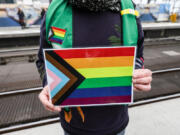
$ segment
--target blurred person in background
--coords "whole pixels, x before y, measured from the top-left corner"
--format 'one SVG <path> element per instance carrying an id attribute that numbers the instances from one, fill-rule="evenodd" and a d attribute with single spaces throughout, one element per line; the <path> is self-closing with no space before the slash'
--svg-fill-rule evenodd
<path id="1" fill-rule="evenodd" d="M 19 20 L 19 24 L 20 24 L 22 29 L 24 29 L 26 25 L 25 22 L 24 17 L 25 19 L 25 15 L 22 9 L 18 8 L 18 12 L 17 13 Z"/>
<path id="2" fill-rule="evenodd" d="M 46 9 L 44 8 L 42 8 L 41 13 L 41 20 L 42 20 L 46 12 Z"/>

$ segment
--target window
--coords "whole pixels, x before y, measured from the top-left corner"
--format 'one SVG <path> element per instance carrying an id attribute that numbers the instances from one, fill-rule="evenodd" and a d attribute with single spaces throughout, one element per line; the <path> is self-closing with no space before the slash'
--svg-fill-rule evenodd
<path id="1" fill-rule="evenodd" d="M 0 0 L 0 3 L 14 3 L 14 0 Z"/>

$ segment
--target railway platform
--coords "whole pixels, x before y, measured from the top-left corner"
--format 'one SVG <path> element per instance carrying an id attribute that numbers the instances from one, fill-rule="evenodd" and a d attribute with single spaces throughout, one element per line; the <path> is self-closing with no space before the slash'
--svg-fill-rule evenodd
<path id="1" fill-rule="evenodd" d="M 179 127 L 180 123 L 179 118 L 180 120 L 180 110 L 178 106 L 180 106 L 180 98 L 177 98 L 168 100 L 165 101 L 157 102 L 149 104 L 133 107 L 129 108 L 130 121 L 128 126 L 126 130 L 126 135 L 179 135 L 180 133 L 180 129 Z M 2 135 L 42 135 L 40 134 L 47 135 L 51 134 L 56 135 L 63 135 L 63 131 L 61 127 L 59 122 L 51 124 L 50 124 L 27 129 L 4 134 Z"/>
<path id="2" fill-rule="evenodd" d="M 40 32 L 40 28 L 39 27 L 31 28 L 24 29 L 20 29 L 16 27 L 12 27 L 14 28 L 0 28 L 0 38 L 10 38 L 14 37 L 12 38 L 21 37 L 28 37 L 35 36 L 39 36 Z"/>
<path id="3" fill-rule="evenodd" d="M 40 27 L 34 27 L 25 29 L 21 29 L 18 27 L 14 27 L 10 28 L 0 28 L 0 38 L 4 38 L 21 37 L 26 37 L 35 36 L 39 36 L 40 31 Z M 156 23 L 142 23 L 142 26 L 144 31 L 153 30 L 163 30 L 168 29 L 166 30 L 175 29 L 180 29 L 180 22 L 175 23 L 167 22 L 158 22 Z"/>
<path id="4" fill-rule="evenodd" d="M 156 23 L 142 23 L 142 26 L 144 30 L 152 30 L 167 29 L 173 29 L 180 28 L 180 22 L 175 23 L 167 22 L 158 22 Z"/>
<path id="5" fill-rule="evenodd" d="M 145 41 L 144 45 L 150 45 L 150 44 L 158 42 L 162 44 L 173 43 L 180 43 L 180 22 L 178 23 L 173 23 L 167 22 L 159 23 L 161 22 L 157 23 L 142 23 L 143 31 L 144 29 Z M 0 28 L 0 48 L 12 47 L 19 46 L 17 47 L 24 46 L 35 46 L 39 45 L 40 29 L 40 27 L 36 27 L 24 29 L 21 29 L 16 27 L 12 28 Z"/>

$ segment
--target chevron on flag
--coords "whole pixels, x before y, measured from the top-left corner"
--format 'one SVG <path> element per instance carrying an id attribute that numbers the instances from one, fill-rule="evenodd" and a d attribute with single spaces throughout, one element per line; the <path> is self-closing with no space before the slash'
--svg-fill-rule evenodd
<path id="1" fill-rule="evenodd" d="M 46 49 L 44 50 L 46 70 L 48 82 L 48 84 L 50 91 L 50 95 L 53 104 L 57 105 L 66 106 L 81 106 L 100 105 L 121 104 L 125 104 L 132 103 L 133 98 L 132 85 L 132 77 L 134 66 L 136 47 L 112 47 L 110 48 L 87 48 L 65 49 L 58 50 L 54 49 Z"/>

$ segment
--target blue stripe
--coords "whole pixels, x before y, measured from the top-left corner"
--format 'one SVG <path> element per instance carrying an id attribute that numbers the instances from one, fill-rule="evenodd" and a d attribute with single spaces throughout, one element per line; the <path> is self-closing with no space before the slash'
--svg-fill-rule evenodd
<path id="1" fill-rule="evenodd" d="M 51 37 L 52 40 L 56 40 L 58 42 L 62 43 L 63 41 L 63 40 L 53 37 Z"/>
<path id="2" fill-rule="evenodd" d="M 77 89 L 67 98 L 84 98 L 97 97 L 101 97 L 116 96 L 127 96 L 131 95 L 132 91 L 131 93 L 131 86 L 126 86 L 122 87 L 111 87 L 95 88 L 91 88 Z"/>
<path id="3" fill-rule="evenodd" d="M 65 73 L 63 73 L 55 67 L 47 60 L 46 59 L 47 67 L 49 70 L 50 70 L 60 78 L 61 78 L 61 81 L 51 92 L 50 94 L 52 99 L 62 88 L 63 88 L 66 83 L 67 85 L 67 83 L 70 79 L 65 75 L 63 74 Z"/>

